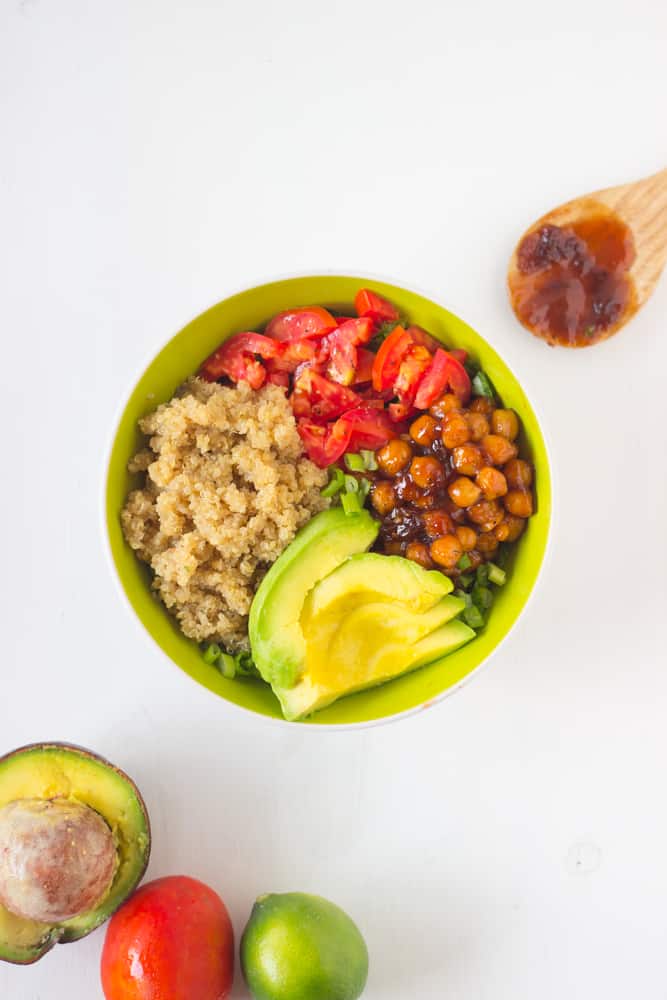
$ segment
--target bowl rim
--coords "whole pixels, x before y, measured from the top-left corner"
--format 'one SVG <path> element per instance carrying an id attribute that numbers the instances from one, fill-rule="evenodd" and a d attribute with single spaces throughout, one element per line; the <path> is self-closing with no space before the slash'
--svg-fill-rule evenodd
<path id="1" fill-rule="evenodd" d="M 554 501 L 558 494 L 550 441 L 539 407 L 535 405 L 533 394 L 528 390 L 526 380 L 517 376 L 514 369 L 477 328 L 441 302 L 440 298 L 428 289 L 412 284 L 407 285 L 389 276 L 367 271 L 350 274 L 335 268 L 286 272 L 268 277 L 229 291 L 186 320 L 155 348 L 146 352 L 146 358 L 136 368 L 128 389 L 121 397 L 115 408 L 112 422 L 101 457 L 100 495 L 99 512 L 106 563 L 125 608 L 146 643 L 155 648 L 181 675 L 185 675 L 201 689 L 209 691 L 167 654 L 136 612 L 124 587 L 113 554 L 107 521 L 107 493 L 112 455 L 123 415 L 138 384 L 162 350 L 190 323 L 217 306 L 238 295 L 252 292 L 268 285 L 299 279 L 342 278 L 392 285 L 422 297 L 461 320 L 496 353 L 527 396 L 538 426 L 547 462 L 550 491 L 550 505 L 544 546 L 533 584 L 516 616 L 502 637 L 482 661 L 461 679 L 425 701 L 389 715 L 355 722 L 320 722 L 316 725 L 298 725 L 281 717 L 268 715 L 219 695 L 216 699 L 230 710 L 237 710 L 257 720 L 292 730 L 306 731 L 341 732 L 373 728 L 408 719 L 444 702 L 487 669 L 499 650 L 503 647 L 532 603 L 536 593 L 543 585 L 546 566 L 551 563 L 557 506 Z"/>

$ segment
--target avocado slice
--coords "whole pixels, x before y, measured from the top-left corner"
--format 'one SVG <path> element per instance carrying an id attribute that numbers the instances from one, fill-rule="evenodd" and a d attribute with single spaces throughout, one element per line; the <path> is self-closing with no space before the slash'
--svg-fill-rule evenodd
<path id="1" fill-rule="evenodd" d="M 415 562 L 400 556 L 391 556 L 374 553 L 363 553 L 351 557 L 317 584 L 307 596 L 302 613 L 302 623 L 304 627 L 324 615 L 341 618 L 358 605 L 360 601 L 384 601 L 397 604 L 416 612 L 425 612 L 453 590 L 453 585 L 450 579 L 437 570 L 426 570 Z"/>
<path id="2" fill-rule="evenodd" d="M 466 607 L 464 601 L 458 597 L 446 596 L 426 612 L 418 613 L 388 602 L 372 602 L 362 605 L 337 622 L 329 617 L 313 619 L 306 633 L 307 651 L 306 668 L 300 681 L 291 688 L 284 689 L 274 686 L 285 717 L 291 721 L 302 718 L 348 694 L 381 684 L 442 657 L 474 638 L 475 632 L 455 617 Z"/>
<path id="3" fill-rule="evenodd" d="M 379 523 L 365 510 L 348 515 L 341 507 L 335 507 L 319 513 L 302 528 L 291 543 L 271 567 L 262 581 L 252 602 L 249 619 L 249 637 L 254 661 L 262 677 L 275 688 L 288 689 L 298 681 L 305 664 L 306 646 L 300 620 L 305 599 L 310 589 L 352 555 L 365 551 L 371 546 L 379 531 Z"/>
<path id="4" fill-rule="evenodd" d="M 64 742 L 24 746 L 0 758 L 0 826 L 15 818 L 22 810 L 24 819 L 45 823 L 44 813 L 53 830 L 52 813 L 57 818 L 60 807 L 66 817 L 64 829 L 71 830 L 71 816 L 82 816 L 104 831 L 115 855 L 103 893 L 89 911 L 79 913 L 67 919 L 44 921 L 16 914 L 0 901 L 0 960 L 18 964 L 29 964 L 38 960 L 57 943 L 68 943 L 86 936 L 111 916 L 137 886 L 147 868 L 151 841 L 149 819 L 144 803 L 136 786 L 125 773 L 91 751 Z M 53 865 L 62 878 L 62 858 L 55 857 Z M 6 885 L 16 890 L 16 875 L 13 870 Z M 3 889 L 2 868 L 0 864 L 0 895 Z"/>

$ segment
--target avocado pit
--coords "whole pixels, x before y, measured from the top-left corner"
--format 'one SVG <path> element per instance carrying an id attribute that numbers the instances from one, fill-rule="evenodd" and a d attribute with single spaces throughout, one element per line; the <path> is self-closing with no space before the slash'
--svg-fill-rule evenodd
<path id="1" fill-rule="evenodd" d="M 85 804 L 64 798 L 46 799 L 26 799 L 11 801 L 0 810 L 0 901 L 9 911 L 22 918 L 45 923 L 58 923 L 95 909 L 110 888 L 118 862 L 117 851 L 110 828 L 97 812 Z"/>

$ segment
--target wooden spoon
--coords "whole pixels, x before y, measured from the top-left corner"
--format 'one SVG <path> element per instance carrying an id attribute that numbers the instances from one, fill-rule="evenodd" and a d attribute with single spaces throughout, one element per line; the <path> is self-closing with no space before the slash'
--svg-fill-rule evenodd
<path id="1" fill-rule="evenodd" d="M 527 230 L 514 251 L 509 265 L 508 280 L 511 303 L 520 322 L 549 343 L 567 346 L 588 346 L 606 338 L 620 329 L 649 298 L 667 261 L 667 168 L 658 173 L 635 183 L 600 190 L 568 202 L 546 214 Z"/>

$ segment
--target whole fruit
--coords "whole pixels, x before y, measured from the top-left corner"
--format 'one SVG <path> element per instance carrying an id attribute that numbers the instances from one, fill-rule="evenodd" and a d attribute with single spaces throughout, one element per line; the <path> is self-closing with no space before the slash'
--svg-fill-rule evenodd
<path id="1" fill-rule="evenodd" d="M 201 881 L 183 876 L 170 876 L 145 884 L 117 911 L 108 926 L 101 962 L 101 977 L 105 1000 L 225 1000 L 231 988 L 233 978 L 234 948 L 233 930 L 227 910 L 219 896 Z"/>
<path id="2" fill-rule="evenodd" d="M 257 899 L 242 937 L 240 949 L 242 969 L 248 986 L 256 1000 L 357 1000 L 365 988 L 368 972 L 368 954 L 365 942 L 357 926 L 341 908 L 321 897 L 300 893 L 262 895 Z"/>

